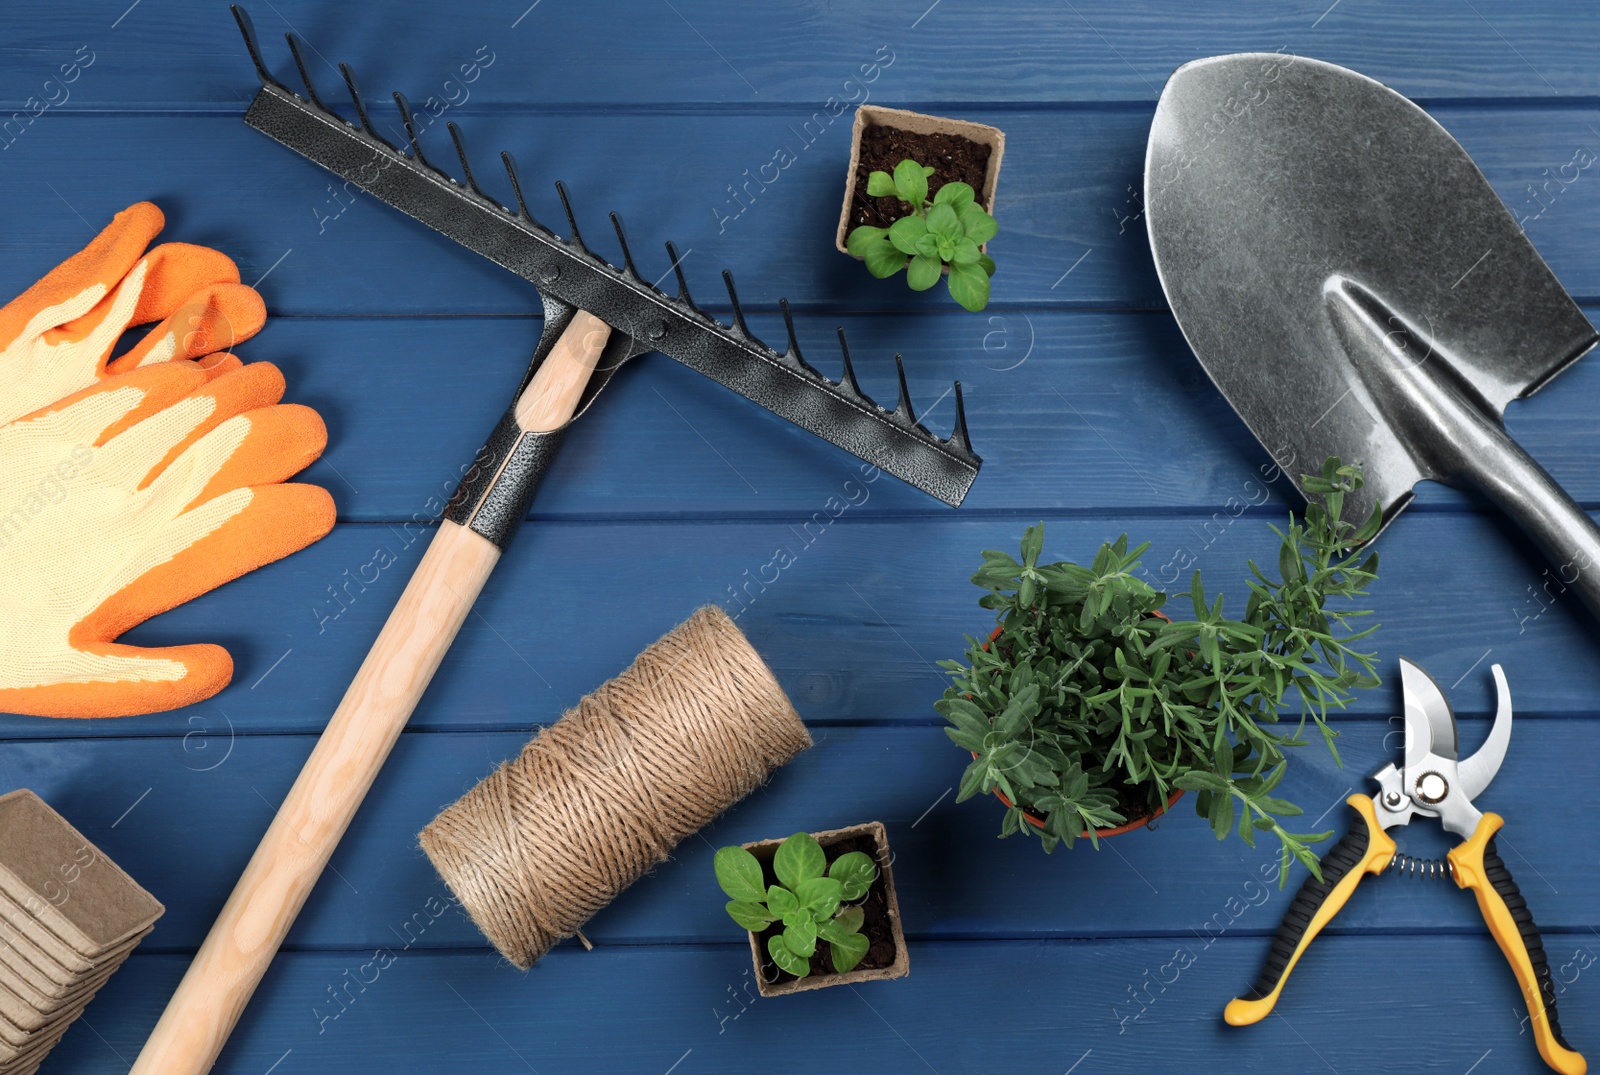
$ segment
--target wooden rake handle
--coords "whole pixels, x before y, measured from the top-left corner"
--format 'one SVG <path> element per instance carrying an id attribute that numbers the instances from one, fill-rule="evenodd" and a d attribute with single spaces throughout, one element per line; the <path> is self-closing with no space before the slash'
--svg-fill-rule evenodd
<path id="1" fill-rule="evenodd" d="M 471 529 L 444 519 L 406 588 L 132 1068 L 131 1075 L 205 1075 L 211 1067 L 499 559 L 501 548 Z M 580 309 L 514 405 L 517 423 L 527 433 L 554 430 L 571 419 L 610 333 L 606 323 Z"/>

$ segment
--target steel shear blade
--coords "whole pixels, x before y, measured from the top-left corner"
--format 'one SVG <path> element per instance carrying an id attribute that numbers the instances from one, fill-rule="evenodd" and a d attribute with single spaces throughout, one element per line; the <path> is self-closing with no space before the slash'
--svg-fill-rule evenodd
<path id="1" fill-rule="evenodd" d="M 1380 874 L 1394 865 L 1414 873 L 1449 874 L 1459 887 L 1472 890 L 1491 933 L 1511 966 L 1528 1007 L 1539 1053 L 1550 1067 L 1566 1075 L 1584 1075 L 1587 1061 L 1566 1043 L 1558 1023 L 1554 985 L 1538 929 L 1513 878 L 1496 850 L 1495 835 L 1504 823 L 1498 814 L 1479 811 L 1472 801 L 1492 781 L 1504 759 L 1510 740 L 1512 710 L 1508 686 L 1501 665 L 1492 666 L 1497 690 L 1497 711 L 1491 731 L 1483 746 L 1466 760 L 1458 760 L 1459 740 L 1455 717 L 1441 689 L 1418 665 L 1401 658 L 1405 746 L 1400 767 L 1391 762 L 1374 774 L 1378 796 L 1352 795 L 1347 801 L 1356 813 L 1356 822 L 1320 862 L 1321 877 L 1309 876 L 1289 908 L 1274 939 L 1263 971 L 1252 989 L 1226 1006 L 1225 1020 L 1236 1027 L 1258 1022 L 1271 1012 L 1291 972 L 1311 942 L 1345 904 L 1365 874 Z M 1437 819 L 1446 830 L 1464 838 L 1440 864 L 1402 855 L 1387 830 L 1408 824 L 1415 816 Z"/>

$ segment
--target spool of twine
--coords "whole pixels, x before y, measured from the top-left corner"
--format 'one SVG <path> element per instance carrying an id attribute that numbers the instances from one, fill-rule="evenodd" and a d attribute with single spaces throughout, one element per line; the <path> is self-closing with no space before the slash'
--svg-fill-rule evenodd
<path id="1" fill-rule="evenodd" d="M 641 653 L 628 669 L 590 694 L 431 822 L 419 835 L 423 849 L 484 934 L 512 964 L 525 971 L 561 939 L 574 935 L 590 917 L 667 856 L 675 846 L 764 782 L 769 773 L 811 745 L 811 737 L 768 667 L 722 609 L 708 605 Z"/>

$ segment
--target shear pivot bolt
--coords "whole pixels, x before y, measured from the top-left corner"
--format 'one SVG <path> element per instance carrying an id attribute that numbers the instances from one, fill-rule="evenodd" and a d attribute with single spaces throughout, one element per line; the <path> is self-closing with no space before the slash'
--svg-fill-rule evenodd
<path id="1" fill-rule="evenodd" d="M 1443 800 L 1448 793 L 1449 787 L 1448 783 L 1443 776 L 1436 772 L 1426 772 L 1418 778 L 1415 785 L 1417 798 L 1430 805 L 1435 804 Z"/>
<path id="2" fill-rule="evenodd" d="M 1392 810 L 1398 810 L 1402 803 L 1404 798 L 1399 792 L 1391 791 L 1382 796 L 1385 806 Z"/>

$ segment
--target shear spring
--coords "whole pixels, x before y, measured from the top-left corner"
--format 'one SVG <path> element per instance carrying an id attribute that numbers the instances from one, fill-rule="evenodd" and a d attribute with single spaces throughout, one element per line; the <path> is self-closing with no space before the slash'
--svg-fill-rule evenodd
<path id="1" fill-rule="evenodd" d="M 1388 864 L 1392 868 L 1397 868 L 1400 874 L 1409 878 L 1440 879 L 1454 874 L 1453 865 L 1443 860 L 1421 858 L 1410 856 L 1397 850 Z"/>

